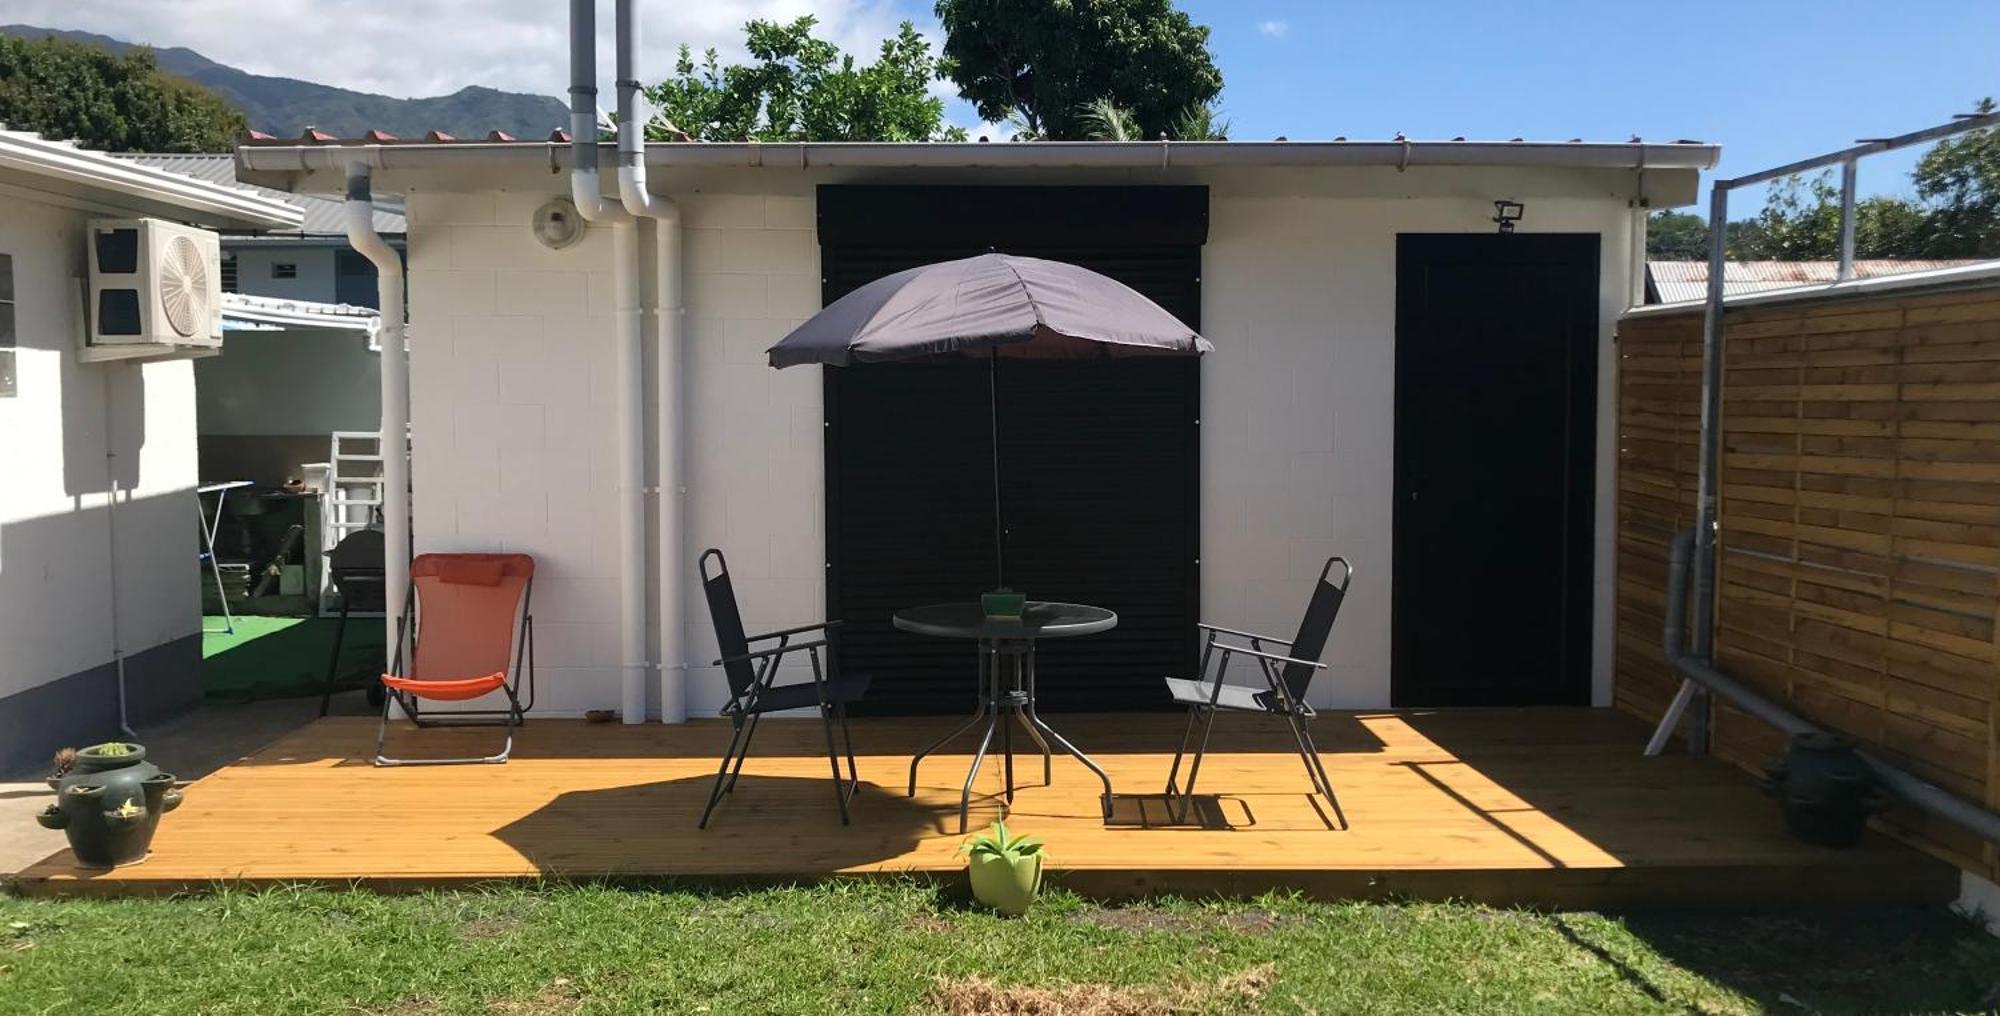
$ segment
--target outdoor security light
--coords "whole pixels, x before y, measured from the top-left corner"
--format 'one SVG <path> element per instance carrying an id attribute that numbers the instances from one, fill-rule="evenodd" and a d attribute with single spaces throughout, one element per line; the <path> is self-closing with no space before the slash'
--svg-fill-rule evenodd
<path id="1" fill-rule="evenodd" d="M 1496 212 L 1492 220 L 1498 224 L 1498 231 L 1504 234 L 1514 232 L 1515 223 L 1523 217 L 1524 209 L 1524 204 L 1516 201 L 1496 200 L 1494 204 Z"/>

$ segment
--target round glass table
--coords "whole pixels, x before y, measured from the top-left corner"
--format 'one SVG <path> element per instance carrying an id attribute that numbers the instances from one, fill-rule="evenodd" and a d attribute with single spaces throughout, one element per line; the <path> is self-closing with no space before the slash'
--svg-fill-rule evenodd
<path id="1" fill-rule="evenodd" d="M 926 757 L 984 722 L 984 730 L 961 791 L 960 834 L 966 831 L 971 790 L 997 732 L 1005 770 L 1005 800 L 1011 804 L 1014 795 L 1012 725 L 1001 716 L 1009 712 L 1039 748 L 1044 760 L 1044 786 L 1052 782 L 1051 742 L 1089 768 L 1103 784 L 1102 813 L 1109 818 L 1113 788 L 1104 770 L 1042 719 L 1036 711 L 1035 646 L 1038 640 L 1090 635 L 1116 627 L 1118 616 L 1108 609 L 1080 604 L 1028 601 L 1019 619 L 988 618 L 979 602 L 936 604 L 899 610 L 891 618 L 896 629 L 929 636 L 974 640 L 977 644 L 979 703 L 971 717 L 912 757 L 908 795 L 915 797 L 918 765 Z"/>

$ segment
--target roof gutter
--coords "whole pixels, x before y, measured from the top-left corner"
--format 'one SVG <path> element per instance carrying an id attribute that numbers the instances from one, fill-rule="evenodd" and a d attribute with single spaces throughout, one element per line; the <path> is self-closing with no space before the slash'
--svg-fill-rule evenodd
<path id="1" fill-rule="evenodd" d="M 1344 166 L 1441 167 L 1549 167 L 1648 170 L 1713 168 L 1720 154 L 1719 146 L 1699 144 L 1425 141 L 1322 142 L 1072 142 L 980 143 L 656 143 L 643 146 L 643 165 L 658 170 L 732 168 L 1036 168 L 1169 169 L 1223 167 L 1319 167 Z M 377 145 L 378 166 L 389 170 L 451 168 L 477 164 L 492 167 L 534 167 L 552 173 L 572 167 L 571 144 L 555 142 L 446 142 Z M 250 172 L 286 173 L 311 172 L 347 161 L 323 153 L 349 146 L 335 144 L 251 145 L 237 149 L 239 167 Z"/>
<path id="2" fill-rule="evenodd" d="M 68 144 L 0 130 L 0 170 L 16 170 L 118 194 L 122 202 L 137 198 L 186 210 L 211 225 L 260 229 L 301 227 L 303 211 L 287 202 L 275 200 L 245 189 L 223 186 L 111 157 Z"/>

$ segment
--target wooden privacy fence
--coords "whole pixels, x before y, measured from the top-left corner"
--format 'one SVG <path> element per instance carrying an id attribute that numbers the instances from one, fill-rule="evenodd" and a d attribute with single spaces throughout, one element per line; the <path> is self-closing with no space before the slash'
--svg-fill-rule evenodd
<path id="1" fill-rule="evenodd" d="M 1853 734 L 1895 764 L 1975 802 L 2000 807 L 2000 648 L 1995 616 L 2000 610 L 2000 278 L 1866 294 L 1823 294 L 1727 310 L 1723 399 L 1716 660 L 1720 667 L 1819 724 Z M 1616 707 L 1656 721 L 1679 682 L 1660 651 L 1668 540 L 1694 521 L 1702 307 L 1629 315 L 1620 325 Z M 1994 850 L 1956 828 L 1904 808 L 1886 817 L 1892 829 L 1969 870 L 2000 878 Z M 1713 750 L 1731 761 L 1757 768 L 1784 748 L 1775 730 L 1720 703 L 1712 713 Z"/>

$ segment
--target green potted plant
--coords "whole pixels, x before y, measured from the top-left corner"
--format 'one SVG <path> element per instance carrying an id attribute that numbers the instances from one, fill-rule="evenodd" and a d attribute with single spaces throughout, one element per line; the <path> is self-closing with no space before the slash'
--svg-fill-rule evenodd
<path id="1" fill-rule="evenodd" d="M 144 746 L 122 742 L 110 742 L 59 755 L 50 783 L 58 798 L 36 817 L 45 828 L 64 830 L 78 865 L 85 868 L 109 868 L 142 860 L 146 855 L 161 815 L 177 807 L 182 799 L 173 777 L 147 761 Z"/>
<path id="2" fill-rule="evenodd" d="M 968 856 L 968 872 L 974 897 L 983 904 L 1005 914 L 1020 915 L 1026 911 L 1038 895 L 1042 880 L 1044 855 L 1042 842 L 1033 836 L 1011 836 L 1002 821 L 996 821 L 989 832 L 969 839 L 960 850 Z"/>

